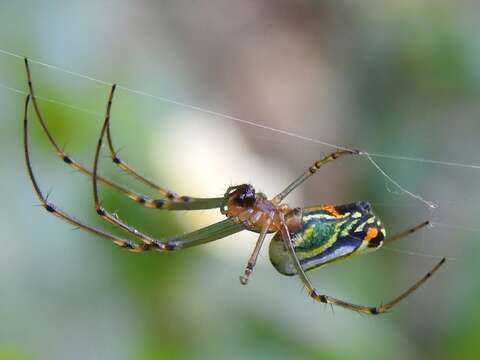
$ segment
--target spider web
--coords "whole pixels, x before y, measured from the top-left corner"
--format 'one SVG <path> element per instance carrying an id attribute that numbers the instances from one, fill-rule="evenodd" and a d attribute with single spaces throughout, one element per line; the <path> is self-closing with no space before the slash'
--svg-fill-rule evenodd
<path id="1" fill-rule="evenodd" d="M 423 195 L 415 191 L 397 179 L 378 162 L 383 159 L 399 162 L 417 163 L 423 166 L 435 166 L 455 170 L 462 169 L 475 171 L 480 169 L 480 165 L 470 163 L 449 161 L 397 154 L 393 154 L 377 152 L 371 152 L 367 149 L 358 149 L 363 157 L 367 159 L 374 170 L 385 179 L 385 189 L 390 193 L 396 196 L 407 196 L 416 202 L 417 206 L 421 206 L 428 211 L 431 223 L 430 227 L 446 229 L 454 232 L 461 231 L 480 233 L 480 228 L 473 226 L 467 226 L 448 221 L 439 221 L 444 218 L 438 214 L 443 209 L 453 207 L 457 208 L 464 205 L 467 201 L 438 202 L 427 198 Z M 191 110 L 211 116 L 278 134 L 307 143 L 322 146 L 333 149 L 353 150 L 353 148 L 304 135 L 299 132 L 294 132 L 208 109 L 170 98 L 156 95 L 119 84 L 117 84 L 117 88 L 129 93 L 173 105 L 184 109 Z M 73 71 L 34 59 L 29 58 L 29 62 L 56 72 L 62 73 L 93 82 L 104 87 L 110 87 L 113 83 L 91 76 Z M 104 118 L 104 113 L 87 107 L 77 106 L 67 102 L 60 101 L 52 97 L 36 95 L 39 100 L 64 107 L 100 118 Z M 443 257 L 420 251 L 411 251 L 391 246 L 383 248 L 402 254 L 438 258 Z M 0 88 L 25 97 L 28 91 L 0 82 Z M 24 56 L 0 48 L 0 55 L 11 57 L 23 62 Z M 413 205 L 407 204 L 378 203 L 374 206 L 396 206 L 407 207 Z M 447 257 L 451 260 L 457 260 L 463 257 Z"/>

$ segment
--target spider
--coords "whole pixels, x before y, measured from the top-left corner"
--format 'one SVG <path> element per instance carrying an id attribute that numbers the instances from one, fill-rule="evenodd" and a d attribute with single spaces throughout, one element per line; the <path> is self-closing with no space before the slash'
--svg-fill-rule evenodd
<path id="1" fill-rule="evenodd" d="M 165 252 L 198 246 L 244 230 L 260 234 L 240 280 L 241 284 L 247 284 L 267 234 L 274 234 L 269 247 L 269 256 L 272 264 L 280 273 L 289 276 L 298 275 L 309 296 L 317 302 L 339 306 L 360 313 L 376 315 L 384 313 L 416 290 L 444 264 L 446 259 L 442 258 L 427 274 L 394 299 L 384 304 L 372 307 L 353 304 L 318 292 L 312 284 L 306 272 L 336 261 L 380 249 L 383 244 L 398 240 L 427 226 L 430 222 L 426 221 L 391 237 L 386 237 L 386 231 L 381 221 L 373 212 L 371 205 L 366 200 L 342 205 L 325 205 L 301 208 L 293 208 L 282 202 L 286 196 L 328 163 L 347 155 L 363 155 L 360 151 L 340 149 L 317 161 L 271 200 L 248 183 L 229 187 L 223 197 L 209 198 L 199 198 L 179 195 L 160 186 L 140 174 L 120 158 L 115 150 L 110 129 L 110 114 L 116 86 L 112 85 L 109 96 L 104 120 L 95 153 L 93 170 L 88 169 L 61 149 L 46 126 L 35 96 L 28 59 L 24 59 L 29 91 L 25 102 L 24 125 L 24 151 L 28 173 L 36 194 L 45 210 L 70 224 L 111 241 L 118 246 L 134 253 L 149 251 L 160 251 Z M 92 179 L 95 211 L 101 218 L 133 235 L 138 241 L 132 241 L 84 223 L 59 208 L 48 200 L 39 187 L 31 165 L 28 135 L 28 114 L 30 99 L 37 118 L 46 136 L 62 161 Z M 171 238 L 157 239 L 135 228 L 122 220 L 103 206 L 98 191 L 99 182 L 123 194 L 142 206 L 155 209 L 178 210 L 219 209 L 226 219 L 198 230 Z M 159 199 L 154 199 L 128 189 L 98 174 L 99 155 L 105 135 L 112 161 L 122 170 L 159 193 Z"/>

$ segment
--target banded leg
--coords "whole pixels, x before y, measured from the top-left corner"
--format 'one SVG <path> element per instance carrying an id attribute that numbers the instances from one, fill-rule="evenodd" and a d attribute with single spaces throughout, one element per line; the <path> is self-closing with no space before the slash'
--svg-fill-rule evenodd
<path id="1" fill-rule="evenodd" d="M 311 282 L 303 270 L 294 249 L 287 226 L 284 223 L 281 228 L 282 237 L 292 259 L 296 270 L 303 284 L 313 299 L 322 303 L 340 306 L 350 310 L 365 314 L 375 315 L 384 313 L 412 293 L 428 280 L 445 262 L 447 258 L 442 258 L 432 269 L 412 286 L 395 298 L 387 303 L 379 306 L 373 307 L 353 304 L 327 295 L 321 294 L 314 288 Z"/>
<path id="2" fill-rule="evenodd" d="M 109 121 L 106 131 L 107 141 L 111 159 L 121 170 L 137 179 L 139 181 L 161 194 L 162 197 L 171 200 L 181 200 L 183 196 L 180 196 L 174 192 L 166 189 L 160 186 L 151 180 L 142 175 L 119 157 L 118 152 L 115 148 L 113 144 L 113 138 L 111 132 L 111 126 Z M 113 93 L 111 99 L 113 102 Z"/>
<path id="3" fill-rule="evenodd" d="M 384 243 L 388 243 L 396 241 L 401 239 L 427 226 L 430 224 L 430 221 L 426 221 L 404 231 L 387 238 L 384 241 Z"/>
<path id="4" fill-rule="evenodd" d="M 109 97 L 107 105 L 105 120 L 102 127 L 95 153 L 92 178 L 93 191 L 94 205 L 97 213 L 101 218 L 114 225 L 133 235 L 142 241 L 147 246 L 160 247 L 164 246 L 158 240 L 151 236 L 144 233 L 122 221 L 119 217 L 106 210 L 102 205 L 99 197 L 98 188 L 98 166 L 101 148 L 105 134 L 109 125 L 110 116 L 110 112 L 112 104 L 112 100 L 115 89 L 115 85 L 113 85 Z M 222 204 L 225 198 L 221 198 Z M 240 229 L 244 229 L 243 225 Z"/>
<path id="5" fill-rule="evenodd" d="M 118 152 L 114 148 L 110 125 L 111 119 L 110 113 L 116 87 L 114 84 L 111 89 L 107 106 L 106 119 L 105 117 L 107 142 L 111 159 L 119 168 L 139 181 L 150 187 L 161 194 L 162 198 L 168 199 L 161 208 L 172 210 L 193 210 L 219 208 L 225 203 L 224 197 L 214 198 L 195 198 L 188 196 L 180 196 L 174 192 L 161 187 L 145 177 L 132 168 L 118 156 Z M 156 208 L 161 202 L 161 200 L 156 200 L 154 204 Z"/>
<path id="6" fill-rule="evenodd" d="M 275 204 L 279 204 L 288 194 L 294 190 L 306 180 L 313 175 L 324 165 L 329 162 L 335 160 L 344 155 L 357 155 L 361 152 L 354 150 L 339 150 L 334 152 L 320 160 L 318 160 L 311 166 L 301 175 L 296 179 L 277 195 L 271 200 Z"/>
<path id="7" fill-rule="evenodd" d="M 28 138 L 28 109 L 30 96 L 27 96 L 25 104 L 24 127 L 24 154 L 28 173 L 36 194 L 40 201 L 42 206 L 50 213 L 58 217 L 62 220 L 82 230 L 101 237 L 111 241 L 118 246 L 126 249 L 132 252 L 137 253 L 151 250 L 164 251 L 168 251 L 191 247 L 199 245 L 222 238 L 240 231 L 244 230 L 244 226 L 235 222 L 230 218 L 195 231 L 179 236 L 165 239 L 155 240 L 155 245 L 144 244 L 138 244 L 126 238 L 114 235 L 98 228 L 85 224 L 79 220 L 60 209 L 54 203 L 49 202 L 41 190 L 35 177 L 31 163 Z"/>
<path id="8" fill-rule="evenodd" d="M 126 188 L 120 185 L 115 182 L 98 175 L 98 180 L 106 185 L 123 194 L 142 206 L 149 208 L 173 210 L 188 210 L 203 209 L 218 208 L 222 206 L 224 202 L 224 198 L 194 198 L 187 196 L 178 196 L 170 199 L 167 193 L 166 198 L 154 199 Z M 54 148 L 58 157 L 66 164 L 72 168 L 87 176 L 92 177 L 94 173 L 79 162 L 75 160 L 68 154 L 62 150 L 50 132 L 45 122 L 35 97 L 32 79 L 28 59 L 24 58 L 28 84 L 29 92 L 36 115 L 39 122 L 50 143 Z"/>
<path id="9" fill-rule="evenodd" d="M 273 214 L 270 214 L 269 218 L 265 222 L 261 230 L 259 237 L 257 241 L 253 252 L 250 257 L 246 267 L 242 276 L 240 276 L 240 280 L 241 284 L 246 285 L 252 272 L 256 264 L 258 256 L 269 228 L 273 220 Z"/>

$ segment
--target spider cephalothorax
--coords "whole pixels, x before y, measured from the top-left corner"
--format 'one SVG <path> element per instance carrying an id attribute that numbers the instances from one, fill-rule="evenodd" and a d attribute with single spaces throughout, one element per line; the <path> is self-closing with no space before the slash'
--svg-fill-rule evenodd
<path id="1" fill-rule="evenodd" d="M 277 204 L 267 198 L 266 194 L 260 193 L 256 193 L 252 185 L 248 184 L 243 184 L 229 188 L 225 196 L 225 207 L 221 212 L 235 222 L 244 224 L 247 229 L 256 232 L 261 232 L 264 227 L 267 233 L 278 232 L 283 222 L 287 225 L 292 232 L 298 225 L 298 215 L 301 209 L 297 208 L 292 210 L 287 204 Z"/>
<path id="2" fill-rule="evenodd" d="M 234 187 L 233 191 L 228 195 L 228 199 L 240 206 L 245 207 L 249 207 L 253 206 L 256 200 L 256 196 L 254 187 L 249 184 L 244 184 Z"/>
<path id="3" fill-rule="evenodd" d="M 105 118 L 96 150 L 93 170 L 89 170 L 62 150 L 46 126 L 35 97 L 27 58 L 25 60 L 29 91 L 25 105 L 24 128 L 24 150 L 28 173 L 41 204 L 48 212 L 79 228 L 104 238 L 129 251 L 138 253 L 148 251 L 169 251 L 201 245 L 246 230 L 260 233 L 257 242 L 240 279 L 242 284 L 247 284 L 267 234 L 275 233 L 270 245 L 270 259 L 275 268 L 281 273 L 287 275 L 298 275 L 311 297 L 318 302 L 336 305 L 365 314 L 380 314 L 391 308 L 418 288 L 444 263 L 445 258 L 412 286 L 391 301 L 376 307 L 357 305 L 320 293 L 314 287 L 305 272 L 326 264 L 380 248 L 383 243 L 397 240 L 426 226 L 427 221 L 389 238 L 385 238 L 385 230 L 379 218 L 373 214 L 370 203 L 360 202 L 343 205 L 326 205 L 302 208 L 292 208 L 282 203 L 283 199 L 326 164 L 345 155 L 360 155 L 359 151 L 344 149 L 338 150 L 317 161 L 271 200 L 262 193 L 257 193 L 252 185 L 246 184 L 229 187 L 223 197 L 201 198 L 179 195 L 158 185 L 140 174 L 119 158 L 114 148 L 110 128 L 110 114 L 115 86 L 111 88 Z M 28 135 L 28 108 L 30 98 L 38 120 L 50 143 L 64 163 L 92 179 L 94 204 L 96 212 L 101 218 L 129 234 L 136 242 L 124 236 L 118 236 L 96 227 L 85 224 L 57 207 L 47 199 L 39 187 L 30 161 Z M 114 189 L 143 207 L 161 210 L 184 210 L 219 209 L 226 219 L 195 231 L 170 238 L 158 239 L 121 220 L 116 214 L 103 207 L 98 190 L 99 183 Z M 98 175 L 98 166 L 102 142 L 106 136 L 111 159 L 121 169 L 158 193 L 160 199 L 152 199 Z"/>
<path id="4" fill-rule="evenodd" d="M 230 217 L 236 216 L 245 210 L 251 209 L 255 204 L 257 199 L 257 195 L 253 186 L 249 184 L 240 184 L 242 185 L 232 186 L 228 188 L 224 196 L 224 205 L 221 210 L 222 213 Z M 259 196 L 264 195 L 260 193 Z"/>

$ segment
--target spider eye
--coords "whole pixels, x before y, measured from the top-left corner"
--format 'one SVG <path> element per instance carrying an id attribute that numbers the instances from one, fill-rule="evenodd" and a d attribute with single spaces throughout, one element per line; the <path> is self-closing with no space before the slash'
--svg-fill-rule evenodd
<path id="1" fill-rule="evenodd" d="M 241 206 L 251 206 L 255 203 L 256 199 L 255 190 L 252 186 L 248 184 L 243 184 L 245 185 L 240 185 L 237 190 L 237 195 L 235 199 L 237 203 Z"/>

